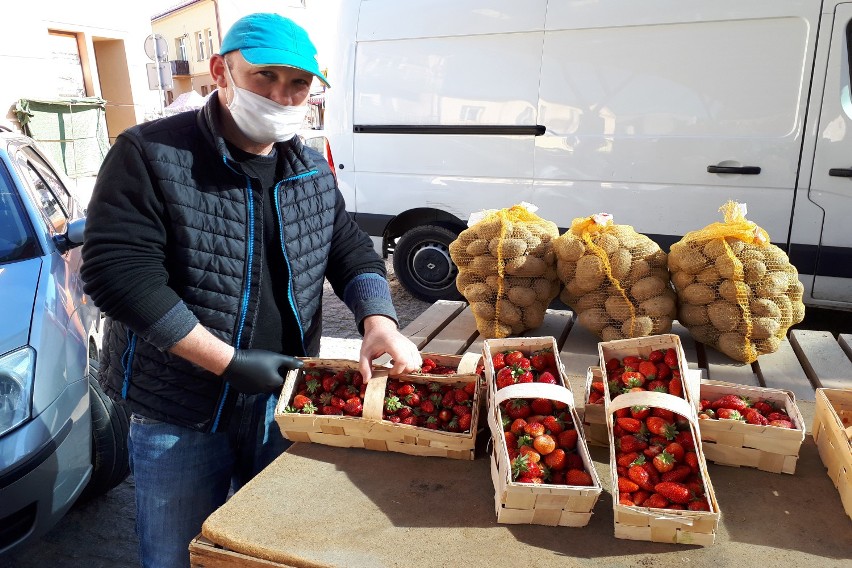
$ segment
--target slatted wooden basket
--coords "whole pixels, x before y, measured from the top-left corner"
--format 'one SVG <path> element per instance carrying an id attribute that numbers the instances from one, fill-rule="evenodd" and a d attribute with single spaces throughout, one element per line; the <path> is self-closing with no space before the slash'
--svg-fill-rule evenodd
<path id="1" fill-rule="evenodd" d="M 711 461 L 722 465 L 751 467 L 770 472 L 794 474 L 801 445 L 805 437 L 805 425 L 793 393 L 785 390 L 758 387 L 708 380 L 700 380 L 701 399 L 712 400 L 728 394 L 747 397 L 753 401 L 766 400 L 785 410 L 796 427 L 792 429 L 749 424 L 738 420 L 723 420 L 709 419 L 699 420 L 698 424 L 706 458 Z"/>
<path id="2" fill-rule="evenodd" d="M 461 372 L 453 375 L 405 375 L 395 378 L 416 383 L 437 382 L 459 387 L 474 381 L 477 385 L 472 406 L 472 424 L 469 432 L 447 432 L 409 425 L 392 423 L 382 419 L 382 413 L 388 378 L 388 368 L 373 368 L 373 378 L 368 382 L 364 398 L 362 417 L 316 415 L 283 412 L 290 404 L 307 369 L 327 369 L 335 372 L 342 370 L 357 370 L 359 362 L 346 360 L 306 358 L 304 368 L 288 372 L 275 414 L 275 418 L 284 436 L 293 442 L 309 442 L 341 447 L 352 447 L 380 451 L 391 451 L 414 455 L 441 457 L 470 460 L 474 458 L 477 425 L 480 409 L 479 374 Z M 442 356 L 443 364 L 453 364 L 457 367 L 461 362 L 462 356 Z"/>
<path id="3" fill-rule="evenodd" d="M 720 512 L 707 469 L 704 455 L 698 432 L 694 408 L 683 399 L 672 395 L 656 392 L 633 392 L 620 395 L 609 403 L 608 425 L 610 445 L 610 460 L 612 487 L 618 488 L 618 480 L 615 445 L 613 433 L 613 413 L 620 409 L 635 406 L 645 406 L 665 408 L 688 418 L 698 456 L 700 472 L 710 508 L 710 512 L 683 510 L 675 510 L 623 505 L 618 502 L 617 489 L 613 490 L 615 537 L 625 539 L 669 543 L 708 545 L 713 544 L 720 517 Z"/>
<path id="4" fill-rule="evenodd" d="M 600 367 L 588 367 L 585 388 L 585 404 L 583 414 L 583 427 L 587 441 L 591 445 L 609 447 L 609 440 L 607 426 L 607 409 L 610 395 L 607 383 L 603 378 L 603 374 Z M 604 394 L 600 403 L 592 404 L 588 403 L 590 394 L 592 390 L 592 383 L 597 383 L 599 382 L 603 383 Z"/>
<path id="5" fill-rule="evenodd" d="M 817 388 L 816 393 L 816 410 L 812 431 L 822 461 L 826 467 L 829 476 L 838 490 L 847 515 L 852 519 L 852 389 L 837 389 Z"/>

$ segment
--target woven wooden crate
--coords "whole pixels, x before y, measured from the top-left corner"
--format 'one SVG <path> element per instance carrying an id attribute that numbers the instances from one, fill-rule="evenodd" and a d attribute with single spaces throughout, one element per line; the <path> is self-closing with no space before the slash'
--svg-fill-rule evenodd
<path id="1" fill-rule="evenodd" d="M 495 506 L 498 522 L 508 524 L 537 524 L 541 525 L 581 527 L 588 524 L 594 507 L 602 491 L 600 481 L 590 456 L 574 404 L 572 392 L 563 386 L 537 383 L 513 384 L 500 390 L 490 400 L 488 421 L 492 436 L 491 475 L 495 490 Z M 547 398 L 565 403 L 570 411 L 578 434 L 577 449 L 586 470 L 592 477 L 593 485 L 587 487 L 547 484 L 530 484 L 513 482 L 511 478 L 511 467 L 500 418 L 499 403 L 511 398 Z"/>
<path id="2" fill-rule="evenodd" d="M 700 380 L 701 399 L 714 400 L 726 394 L 748 397 L 753 401 L 766 400 L 785 410 L 796 427 L 792 429 L 748 424 L 737 420 L 726 420 L 706 419 L 697 421 L 706 459 L 721 465 L 751 467 L 770 472 L 794 474 L 800 448 L 805 436 L 805 424 L 792 392 L 784 390 L 758 387 L 708 380 Z"/>
<path id="3" fill-rule="evenodd" d="M 317 359 L 307 358 L 303 368 L 289 372 L 275 413 L 275 418 L 284 436 L 294 442 L 320 443 L 333 446 L 362 448 L 379 451 L 391 451 L 414 455 L 441 457 L 470 460 L 474 458 L 476 426 L 480 413 L 479 388 L 475 392 L 472 407 L 471 432 L 458 433 L 447 432 L 409 425 L 395 424 L 381 418 L 389 371 L 385 368 L 373 368 L 373 378 L 367 383 L 363 406 L 363 417 L 358 417 L 287 413 L 283 410 L 291 403 L 305 369 L 357 370 L 358 362 L 349 360 Z M 479 376 L 474 374 L 458 374 L 454 375 L 405 375 L 399 379 L 419 383 L 436 382 L 458 386 L 474 381 L 479 385 Z"/>
<path id="4" fill-rule="evenodd" d="M 852 389 L 835 389 L 817 388 L 816 393 L 816 409 L 812 431 L 820 456 L 829 476 L 838 490 L 846 513 L 852 520 Z"/>
<path id="5" fill-rule="evenodd" d="M 617 489 L 613 489 L 613 499 L 615 534 L 617 538 L 657 542 L 702 545 L 709 545 L 713 544 L 720 517 L 719 508 L 707 469 L 701 442 L 699 436 L 693 407 L 683 399 L 663 393 L 653 392 L 634 392 L 620 395 L 610 402 L 607 416 L 610 445 L 610 460 L 612 487 L 618 488 L 616 456 L 613 432 L 613 413 L 619 409 L 642 405 L 668 409 L 689 419 L 705 491 L 710 507 L 710 512 L 683 510 L 674 510 L 622 505 L 618 502 Z"/>
<path id="6" fill-rule="evenodd" d="M 684 351 L 679 336 L 672 334 L 663 334 L 630 339 L 616 340 L 598 343 L 601 366 L 604 381 L 608 382 L 606 367 L 606 362 L 613 357 L 621 359 L 627 356 L 638 356 L 647 358 L 651 352 L 660 349 L 674 348 L 678 358 L 678 367 L 683 385 L 684 398 L 697 409 L 700 388 L 699 383 L 700 376 L 689 374 Z"/>
<path id="7" fill-rule="evenodd" d="M 609 447 L 609 439 L 606 419 L 608 402 L 610 397 L 607 382 L 603 380 L 603 373 L 600 367 L 588 367 L 585 388 L 585 404 L 583 414 L 583 427 L 587 441 L 591 445 Z M 594 404 L 588 404 L 593 382 L 603 382 L 604 388 L 604 392 L 602 403 Z"/>

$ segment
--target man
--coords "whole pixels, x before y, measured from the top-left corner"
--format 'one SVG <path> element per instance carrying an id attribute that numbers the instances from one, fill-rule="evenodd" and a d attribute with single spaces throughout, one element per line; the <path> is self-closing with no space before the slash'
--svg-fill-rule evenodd
<path id="1" fill-rule="evenodd" d="M 143 566 L 188 566 L 188 544 L 200 531 L 203 520 L 225 500 L 230 487 L 236 489 L 274 459 L 286 446 L 271 415 L 287 369 L 301 365 L 294 356 L 317 356 L 321 331 L 321 302 L 324 276 L 353 312 L 364 337 L 360 354 L 360 371 L 369 380 L 371 359 L 386 353 L 393 358 L 395 372 L 410 372 L 421 365 L 416 347 L 398 332 L 382 259 L 373 251 L 370 239 L 350 219 L 328 163 L 293 136 L 304 120 L 310 84 L 314 76 L 327 84 L 318 67 L 315 49 L 303 28 L 276 14 L 252 14 L 237 21 L 222 40 L 221 55 L 211 56 L 210 71 L 219 88 L 203 109 L 133 127 L 119 136 L 102 165 L 89 207 L 82 271 L 86 291 L 109 317 L 104 340 L 100 380 L 111 397 L 125 400 L 132 412 L 129 441 L 137 504 L 137 529 Z"/>

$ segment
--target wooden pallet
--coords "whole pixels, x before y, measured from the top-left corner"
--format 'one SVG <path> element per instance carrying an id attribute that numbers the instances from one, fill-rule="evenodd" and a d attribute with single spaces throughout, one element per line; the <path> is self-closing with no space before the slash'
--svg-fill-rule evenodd
<path id="1" fill-rule="evenodd" d="M 671 331 L 680 337 L 686 354 L 688 367 L 701 370 L 704 378 L 752 386 L 761 386 L 792 391 L 798 400 L 815 401 L 815 388 L 852 388 L 852 334 L 842 334 L 836 339 L 828 332 L 801 330 L 791 330 L 789 339 L 785 339 L 777 352 L 761 356 L 755 363 L 745 364 L 734 361 L 714 349 L 694 341 L 685 327 L 675 322 Z M 432 305 L 402 331 L 424 351 L 458 354 L 481 351 L 482 339 L 476 329 L 474 317 L 464 302 L 438 301 Z M 539 328 L 526 332 L 525 336 L 554 336 L 560 349 L 560 355 L 575 394 L 582 394 L 588 366 L 598 365 L 598 338 L 574 322 L 573 312 L 566 310 L 547 310 L 544 322 Z"/>

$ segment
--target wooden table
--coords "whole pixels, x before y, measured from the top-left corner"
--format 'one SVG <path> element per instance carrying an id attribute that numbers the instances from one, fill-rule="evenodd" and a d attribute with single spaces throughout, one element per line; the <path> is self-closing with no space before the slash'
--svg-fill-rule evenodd
<path id="1" fill-rule="evenodd" d="M 576 528 L 496 524 L 494 493 L 485 452 L 488 436 L 482 435 L 478 444 L 478 460 L 461 461 L 297 443 L 208 518 L 202 534 L 189 546 L 193 566 L 295 567 L 478 566 L 494 567 L 531 565 L 588 566 L 682 563 L 692 566 L 761 565 L 769 561 L 801 566 L 842 566 L 852 555 L 852 527 L 809 435 L 802 447 L 795 475 L 774 474 L 751 469 L 709 465 L 722 516 L 715 546 L 703 548 L 614 539 L 611 494 L 603 493 L 588 527 Z M 852 362 L 849 358 L 851 337 L 795 330 L 779 351 L 751 365 L 736 364 L 719 353 L 694 342 L 684 328 L 676 323 L 673 331 L 682 338 L 689 365 L 717 380 L 787 389 L 795 393 L 809 428 L 812 422 L 815 386 L 852 386 Z M 479 352 L 482 345 L 471 313 L 463 302 L 438 301 L 402 331 L 424 351 L 443 353 Z M 555 337 L 575 394 L 580 395 L 588 366 L 598 364 L 597 338 L 574 324 L 572 312 L 549 310 L 542 326 L 524 335 Z M 608 452 L 602 448 L 590 448 L 605 491 L 609 491 Z"/>

